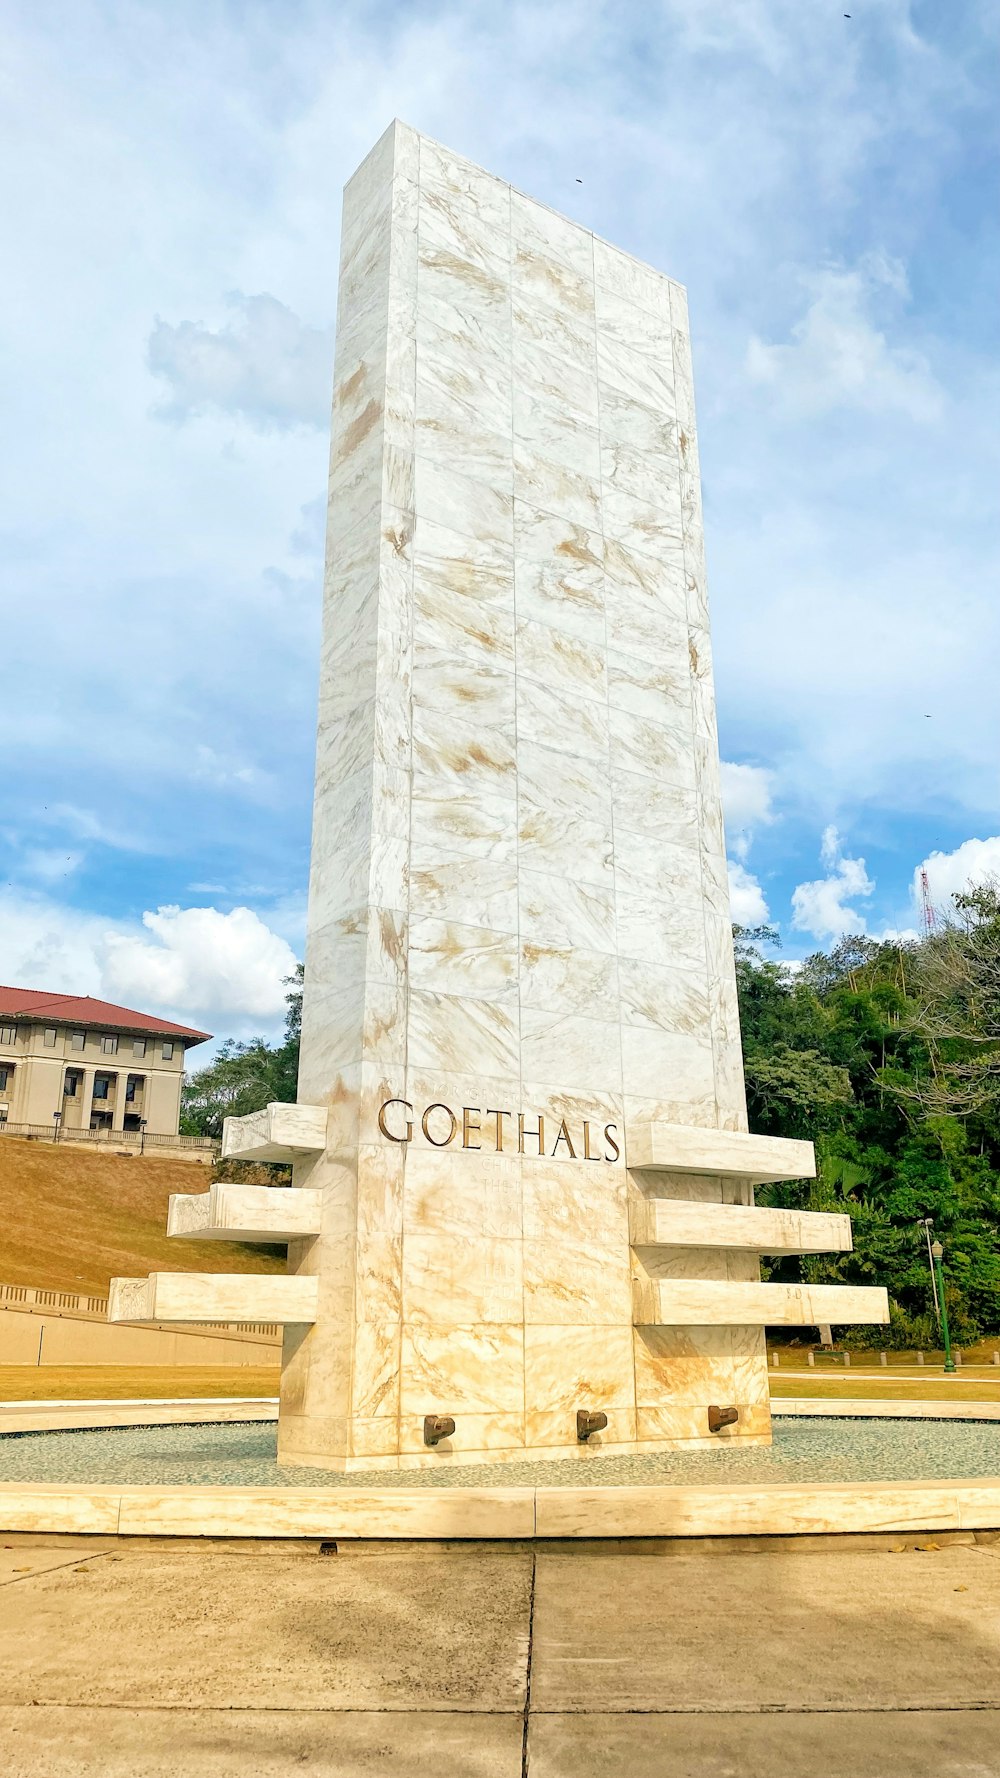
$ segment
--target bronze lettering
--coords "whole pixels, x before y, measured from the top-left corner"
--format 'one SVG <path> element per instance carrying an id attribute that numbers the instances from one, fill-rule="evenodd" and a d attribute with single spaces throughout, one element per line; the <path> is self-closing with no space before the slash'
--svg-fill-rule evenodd
<path id="1" fill-rule="evenodd" d="M 486 1117 L 496 1117 L 495 1138 L 495 1146 L 498 1153 L 504 1152 L 503 1143 L 503 1132 L 501 1120 L 505 1118 L 509 1118 L 513 1115 L 510 1111 L 497 1110 L 489 1107 L 486 1112 Z"/>
<path id="2" fill-rule="evenodd" d="M 411 1141 L 413 1130 L 412 1118 L 407 1118 L 405 1125 L 406 1134 L 402 1136 L 395 1136 L 387 1127 L 385 1120 L 385 1115 L 391 1105 L 402 1105 L 411 1115 L 413 1108 L 411 1103 L 401 1099 L 393 1098 L 384 1102 L 380 1108 L 378 1115 L 378 1125 L 381 1132 L 387 1139 L 399 1143 Z"/>
<path id="3" fill-rule="evenodd" d="M 584 1136 L 584 1158 L 593 1161 L 600 1161 L 601 1157 L 592 1153 L 589 1146 L 590 1134 L 590 1124 L 588 1120 L 584 1120 L 583 1126 Z"/>
<path id="4" fill-rule="evenodd" d="M 567 1121 L 563 1119 L 553 1146 L 552 1154 L 555 1158 L 560 1141 L 565 1141 L 569 1151 L 570 1158 L 576 1159 L 576 1155 L 568 1128 Z"/>
<path id="5" fill-rule="evenodd" d="M 517 1117 L 517 1153 L 524 1156 L 527 1140 L 536 1141 L 539 1159 L 546 1156 L 546 1118 L 537 1113 L 537 1127 L 527 1126 L 525 1114 L 491 1107 L 482 1112 L 478 1107 L 461 1107 L 461 1120 L 445 1102 L 436 1102 L 427 1106 L 419 1120 L 424 1137 L 433 1147 L 444 1148 L 454 1141 L 461 1125 L 461 1148 L 479 1153 L 484 1145 L 477 1139 L 485 1134 L 480 1118 L 494 1119 L 495 1152 L 506 1153 L 504 1121 Z M 575 1146 L 568 1119 L 560 1120 L 551 1151 L 552 1158 L 559 1158 L 561 1146 L 565 1146 L 566 1158 L 613 1163 L 620 1159 L 621 1152 L 616 1123 L 604 1125 L 605 1154 L 601 1155 L 592 1149 L 592 1120 L 584 1119 L 582 1153 Z M 401 1098 L 389 1098 L 380 1105 L 377 1119 L 380 1132 L 388 1140 L 402 1144 L 412 1140 L 415 1114 L 412 1103 Z M 449 1131 L 442 1137 L 431 1133 L 431 1122 L 438 1111 L 449 1120 Z M 393 1107 L 401 1108 L 405 1115 L 402 1134 L 397 1134 L 389 1124 Z"/>
<path id="6" fill-rule="evenodd" d="M 425 1109 L 421 1121 L 421 1127 L 426 1138 L 433 1146 L 442 1147 L 449 1145 L 454 1138 L 458 1128 L 458 1121 L 455 1115 L 447 1105 L 440 1102 L 436 1102 Z M 447 1114 L 451 1123 L 451 1128 L 447 1137 L 440 1142 L 431 1135 L 428 1125 L 428 1121 L 431 1112 L 439 1109 Z"/>
<path id="7" fill-rule="evenodd" d="M 478 1142 L 469 1142 L 470 1133 L 481 1134 L 481 1129 L 478 1121 L 473 1124 L 470 1119 L 478 1116 L 479 1108 L 473 1108 L 463 1107 L 462 1116 L 462 1149 L 480 1150 L 481 1146 Z"/>
<path id="8" fill-rule="evenodd" d="M 524 1113 L 518 1113 L 518 1154 L 524 1154 L 524 1136 L 537 1137 L 538 1143 L 538 1153 L 540 1157 L 544 1156 L 544 1117 L 540 1114 L 536 1131 L 525 1130 Z"/>

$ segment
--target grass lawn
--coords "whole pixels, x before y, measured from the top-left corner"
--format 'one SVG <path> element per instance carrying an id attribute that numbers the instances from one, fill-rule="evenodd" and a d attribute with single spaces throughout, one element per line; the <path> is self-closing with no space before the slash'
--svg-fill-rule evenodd
<path id="1" fill-rule="evenodd" d="M 114 1366 L 55 1367 L 0 1366 L 0 1401 L 24 1401 L 110 1399 L 144 1399 L 172 1397 L 248 1397 L 277 1396 L 279 1375 L 278 1367 L 205 1367 L 175 1368 L 167 1366 Z"/>
<path id="2" fill-rule="evenodd" d="M 211 1183 L 212 1169 L 193 1162 L 96 1152 L 66 1144 L 31 1142 L 0 1136 L 0 1282 L 106 1296 L 111 1276 L 142 1276 L 153 1270 L 212 1272 L 284 1272 L 285 1249 L 211 1241 L 191 1242 L 166 1237 L 167 1203 L 171 1193 L 204 1193 Z"/>
<path id="3" fill-rule="evenodd" d="M 819 1399 L 866 1399 L 928 1401 L 950 1400 L 1000 1402 L 1000 1372 L 949 1378 L 928 1369 L 902 1377 L 898 1375 L 887 1377 L 884 1370 L 866 1372 L 854 1368 L 847 1374 L 834 1377 L 821 1373 L 783 1377 L 772 1372 L 769 1379 L 772 1399 L 804 1398 Z"/>
<path id="4" fill-rule="evenodd" d="M 137 1367 L 111 1365 L 62 1367 L 0 1366 L 0 1401 L 190 1397 L 277 1396 L 279 1367 Z M 952 1400 L 1000 1402 L 1000 1375 L 947 1379 L 930 1372 L 912 1380 L 857 1370 L 846 1376 L 770 1377 L 772 1398 L 919 1400 L 936 1401 Z"/>

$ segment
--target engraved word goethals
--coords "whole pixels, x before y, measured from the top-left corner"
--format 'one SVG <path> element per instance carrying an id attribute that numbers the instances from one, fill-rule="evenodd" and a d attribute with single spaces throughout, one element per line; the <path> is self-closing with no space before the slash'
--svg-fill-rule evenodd
<path id="1" fill-rule="evenodd" d="M 620 1158 L 620 1146 L 616 1140 L 617 1126 L 613 1124 L 596 1125 L 590 1120 L 582 1120 L 582 1130 L 571 1131 L 567 1120 L 549 1119 L 549 1129 L 556 1131 L 550 1148 L 546 1148 L 546 1118 L 540 1114 L 531 1114 L 538 1121 L 530 1128 L 524 1113 L 500 1109 L 460 1107 L 460 1115 L 441 1101 L 426 1106 L 418 1121 L 425 1140 L 437 1149 L 450 1146 L 461 1131 L 461 1149 L 482 1150 L 481 1135 L 492 1136 L 495 1153 L 536 1154 L 540 1157 L 576 1159 L 614 1163 Z M 379 1130 L 390 1141 L 407 1144 L 413 1137 L 416 1116 L 412 1103 L 395 1097 L 382 1103 L 378 1115 Z M 483 1126 L 482 1119 L 495 1120 L 491 1128 Z"/>

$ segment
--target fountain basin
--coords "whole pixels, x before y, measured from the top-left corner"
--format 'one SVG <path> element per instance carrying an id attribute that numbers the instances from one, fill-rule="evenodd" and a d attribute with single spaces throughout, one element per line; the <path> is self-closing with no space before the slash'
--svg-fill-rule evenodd
<path id="1" fill-rule="evenodd" d="M 788 1403 L 775 1424 L 772 1446 L 728 1445 L 635 1456 L 605 1456 L 590 1450 L 582 1461 L 511 1462 L 346 1474 L 276 1466 L 276 1428 L 271 1421 L 105 1427 L 64 1431 L 34 1431 L 0 1436 L 0 1527 L 8 1531 L 87 1532 L 110 1535 L 378 1538 L 510 1538 L 663 1537 L 902 1531 L 970 1531 L 1000 1529 L 1000 1418 L 981 1404 L 902 1404 L 902 1419 L 885 1403 L 854 1418 L 841 1402 L 837 1414 L 815 1413 L 816 1403 Z"/>

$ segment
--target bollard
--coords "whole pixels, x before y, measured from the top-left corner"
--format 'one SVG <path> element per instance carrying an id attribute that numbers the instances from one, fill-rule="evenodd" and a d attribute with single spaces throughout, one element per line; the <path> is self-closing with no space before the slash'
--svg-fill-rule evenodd
<path id="1" fill-rule="evenodd" d="M 851 1358 L 849 1352 L 845 1351 L 844 1356 L 844 1362 L 845 1368 L 849 1368 L 851 1363 Z"/>
<path id="2" fill-rule="evenodd" d="M 777 1350 L 772 1350 L 771 1357 L 771 1363 L 774 1368 L 778 1368 L 779 1362 L 778 1354 Z"/>
<path id="3" fill-rule="evenodd" d="M 880 1364 L 883 1368 L 887 1366 L 887 1355 L 885 1351 L 879 1353 Z"/>
<path id="4" fill-rule="evenodd" d="M 815 1365 L 815 1353 L 811 1348 L 807 1355 L 807 1362 L 809 1366 L 814 1367 Z"/>
<path id="5" fill-rule="evenodd" d="M 923 1366 L 925 1361 L 923 1351 L 918 1351 L 916 1355 L 916 1361 L 918 1366 Z"/>
<path id="6" fill-rule="evenodd" d="M 994 1366 L 1000 1365 L 1000 1351 L 995 1350 L 992 1355 L 992 1362 Z"/>
<path id="7" fill-rule="evenodd" d="M 954 1351 L 954 1356 L 956 1367 L 960 1367 L 962 1363 L 962 1354 L 960 1350 L 956 1348 Z"/>

